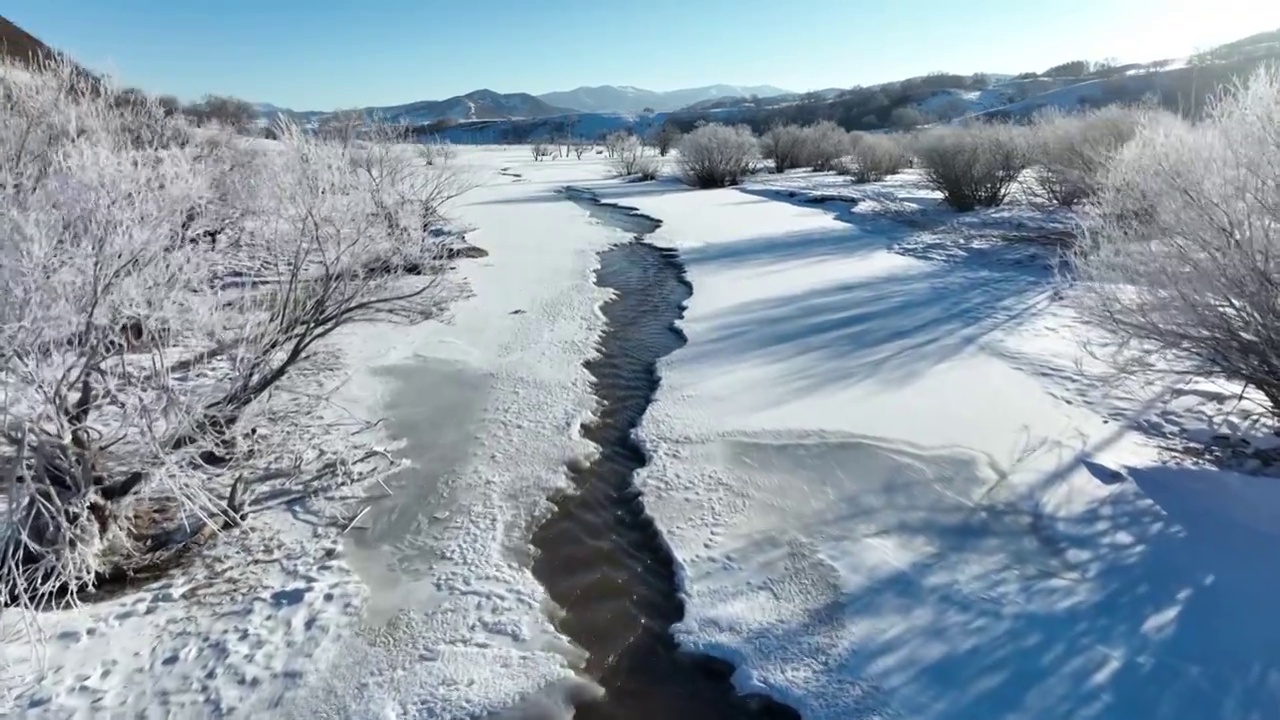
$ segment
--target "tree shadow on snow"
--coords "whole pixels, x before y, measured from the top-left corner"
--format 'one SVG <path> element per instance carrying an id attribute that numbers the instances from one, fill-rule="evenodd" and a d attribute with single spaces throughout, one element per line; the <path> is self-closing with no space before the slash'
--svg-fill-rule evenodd
<path id="1" fill-rule="evenodd" d="M 682 350 L 681 356 L 695 363 L 731 366 L 743 363 L 787 364 L 786 373 L 779 373 L 795 390 L 813 392 L 836 385 L 873 378 L 905 382 L 975 346 L 991 333 L 1019 324 L 1051 301 L 1046 281 L 1022 273 L 966 269 L 952 265 L 923 264 L 914 269 L 807 287 L 794 292 L 739 303 L 709 316 L 697 318 L 699 341 Z M 775 247 L 767 241 L 683 253 L 683 259 L 692 274 L 700 262 L 727 265 L 754 263 L 768 264 L 798 257 L 860 251 L 855 243 L 842 245 L 840 238 L 802 237 L 780 240 Z"/>
<path id="2" fill-rule="evenodd" d="M 601 200 L 607 202 L 626 202 L 639 198 L 652 197 L 698 191 L 673 177 L 662 177 L 652 181 L 633 181 L 620 183 L 618 179 L 614 178 L 593 182 L 578 182 L 573 185 L 592 191 Z"/>
<path id="3" fill-rule="evenodd" d="M 972 718 L 1069 718 L 1085 720 L 1259 720 L 1280 717 L 1280 616 L 1274 610 L 1280 579 L 1273 551 L 1280 539 L 1280 488 L 1271 481 L 1208 469 L 1129 468 L 1133 482 L 1078 516 L 1045 519 L 1053 538 L 1039 538 L 1032 523 L 991 513 L 910 511 L 919 500 L 905 487 L 896 498 L 891 483 L 873 509 L 851 509 L 803 533 L 820 538 L 826 529 L 874 522 L 877 535 L 928 540 L 939 551 L 848 586 L 837 599 L 814 608 L 797 621 L 760 628 L 734 643 L 761 656 L 821 663 L 821 673 L 868 693 L 906 717 L 928 720 L 968 720 Z M 1073 576 L 1041 572 L 1024 552 L 1011 553 L 1018 565 L 1005 571 L 967 567 L 974 559 L 1031 537 L 1053 557 L 1070 558 Z M 842 654 L 832 658 L 830 637 L 852 635 Z M 872 711 L 855 717 L 883 717 Z"/>
<path id="4" fill-rule="evenodd" d="M 1077 240 L 1078 224 L 1069 213 L 1039 211 L 1020 205 L 986 208 L 964 213 L 948 208 L 934 193 L 898 183 L 891 188 L 878 184 L 815 187 L 759 186 L 739 188 L 746 195 L 808 208 L 819 207 L 829 212 L 833 218 L 859 228 L 893 236 L 893 242 L 886 248 L 898 255 L 970 268 L 1018 272 L 1047 280 L 1066 270 L 1062 254 Z M 874 209 L 856 212 L 855 207 L 865 203 Z"/>
<path id="5" fill-rule="evenodd" d="M 512 197 L 475 201 L 471 205 L 512 205 L 535 204 L 565 200 L 564 196 L 556 192 L 567 185 L 587 190 L 598 196 L 600 200 L 607 202 L 617 202 L 616 197 L 624 200 L 690 191 L 689 187 L 680 183 L 663 180 L 636 182 L 621 182 L 616 178 L 606 176 L 598 180 L 575 180 L 571 182 L 566 178 L 543 180 L 526 177 L 527 181 L 522 186 L 532 192 Z"/>
<path id="6" fill-rule="evenodd" d="M 868 252 L 884 249 L 889 241 L 884 235 L 868 232 L 823 230 L 811 232 L 801 232 L 752 238 L 733 242 L 706 244 L 680 250 L 681 261 L 688 270 L 703 266 L 711 270 L 763 269 L 785 264 L 840 259 L 849 259 Z"/>
<path id="7" fill-rule="evenodd" d="M 751 196 L 777 202 L 783 202 L 800 207 L 825 209 L 837 220 L 862 227 L 876 227 L 895 234 L 935 228 L 956 217 L 957 213 L 941 203 L 937 197 L 901 188 L 890 189 L 874 184 L 851 184 L 814 187 L 765 185 L 740 186 L 739 191 Z M 854 212 L 853 207 L 863 203 L 875 203 L 876 212 Z"/>
<path id="8" fill-rule="evenodd" d="M 481 200 L 474 200 L 464 204 L 470 206 L 534 205 L 538 204 L 564 202 L 564 198 L 556 192 L 565 184 L 563 182 L 545 181 L 530 181 L 521 186 L 525 189 L 529 189 L 528 193 L 515 196 Z M 540 188 L 534 190 L 535 186 Z"/>

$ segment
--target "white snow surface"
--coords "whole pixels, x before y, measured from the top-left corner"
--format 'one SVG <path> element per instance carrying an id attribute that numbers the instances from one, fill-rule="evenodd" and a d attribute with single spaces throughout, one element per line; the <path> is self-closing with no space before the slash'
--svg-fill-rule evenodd
<path id="1" fill-rule="evenodd" d="M 528 537 L 550 507 L 547 499 L 566 483 L 565 462 L 593 451 L 579 431 L 595 406 L 582 361 L 592 355 L 603 321 L 596 308 L 608 297 L 591 283 L 597 252 L 626 235 L 589 222 L 584 211 L 551 195 L 561 186 L 600 171 L 566 161 L 533 163 L 528 149 L 463 149 L 462 161 L 480 165 L 486 185 L 469 193 L 453 214 L 474 228 L 467 240 L 489 251 L 489 258 L 460 262 L 476 296 L 455 308 L 453 322 L 403 340 L 396 349 L 366 348 L 365 357 L 386 379 L 376 383 L 390 432 L 406 439 L 403 451 L 419 468 L 373 514 L 369 536 L 354 545 L 353 560 L 373 589 L 366 629 L 343 638 L 336 661 L 312 673 L 285 717 L 474 718 L 532 702 L 559 706 L 568 695 L 591 691 L 571 671 L 584 657 L 552 629 L 546 593 L 529 571 Z"/>
<path id="2" fill-rule="evenodd" d="M 688 647 L 739 663 L 736 684 L 789 701 L 808 720 L 875 718 L 1280 718 L 1280 622 L 1267 604 L 1278 583 L 1268 552 L 1280 533 L 1280 493 L 1273 481 L 1173 462 L 1157 442 L 1188 435 L 1211 415 L 1220 426 L 1239 390 L 1195 384 L 1174 388 L 1116 386 L 1080 348 L 1081 338 L 1095 336 L 1051 288 L 1046 252 L 1030 241 L 1062 232 L 1068 221 L 1016 206 L 961 216 L 937 208 L 937 198 L 907 174 L 878 186 L 856 187 L 827 175 L 763 176 L 742 188 L 692 192 L 664 184 L 593 187 L 603 199 L 630 205 L 665 222 L 652 241 L 679 249 L 694 291 L 681 325 L 689 343 L 659 364 L 662 384 L 639 432 L 652 460 L 638 475 L 647 505 L 680 561 L 688 612 L 676 635 Z"/>
<path id="3" fill-rule="evenodd" d="M 578 432 L 595 405 L 581 363 L 594 352 L 604 294 L 590 281 L 598 251 L 623 237 L 551 193 L 564 184 L 583 186 L 664 221 L 652 242 L 679 249 L 694 291 L 681 324 L 689 342 L 660 363 L 661 387 L 638 433 L 651 458 L 637 478 L 649 510 L 677 557 L 688 614 L 675 633 L 684 646 L 734 661 L 737 686 L 782 698 L 810 720 L 1010 718 L 1176 719 L 1280 717 L 1280 626 L 1270 605 L 1278 584 L 1271 553 L 1280 523 L 1275 480 L 1213 470 L 1171 457 L 1166 447 L 1225 434 L 1264 447 L 1280 441 L 1239 415 L 1239 389 L 1198 381 L 1175 387 L 1115 386 L 1077 342 L 1095 335 L 1050 286 L 1040 239 L 1069 231 L 1070 218 L 1014 207 L 954 216 L 909 173 L 869 187 L 813 172 L 759 177 L 742 188 L 694 192 L 667 181 L 629 185 L 610 179 L 600 159 L 533 162 L 528 147 L 459 149 L 482 183 L 453 210 L 490 257 L 458 262 L 475 295 L 455 306 L 452 322 L 409 329 L 359 328 L 338 339 L 347 374 L 333 406 L 370 420 L 413 466 L 382 488 L 338 499 L 321 517 L 291 502 L 264 507 L 171 579 L 88 607 L 43 617 L 43 654 L 16 637 L 0 638 L 0 661 L 40 680 L 0 694 L 0 717 L 567 718 L 569 698 L 594 691 L 573 672 L 582 655 L 554 631 L 546 594 L 530 573 L 527 538 L 564 482 L 564 462 L 593 452 Z M 342 520 L 371 502 L 373 510 L 341 541 Z"/>

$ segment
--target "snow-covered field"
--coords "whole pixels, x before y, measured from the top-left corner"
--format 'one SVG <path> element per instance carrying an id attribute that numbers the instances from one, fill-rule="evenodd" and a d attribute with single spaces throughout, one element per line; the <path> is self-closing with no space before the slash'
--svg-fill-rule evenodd
<path id="1" fill-rule="evenodd" d="M 552 627 L 545 594 L 530 573 L 526 539 L 564 477 L 564 462 L 590 452 L 578 430 L 594 406 L 583 363 L 603 325 L 591 276 L 598 250 L 625 237 L 551 192 L 572 183 L 663 220 L 650 241 L 679 249 L 694 291 L 681 324 L 689 343 L 661 363 L 662 384 L 639 433 L 652 458 L 638 479 L 649 510 L 678 558 L 689 609 L 676 634 L 686 646 L 735 661 L 739 688 L 769 692 L 813 720 L 872 718 L 1270 718 L 1280 716 L 1280 623 L 1268 606 L 1278 579 L 1268 551 L 1280 526 L 1280 492 L 1266 479 L 1203 469 L 1171 457 L 1165 446 L 1182 437 L 1243 428 L 1229 413 L 1238 392 L 1201 383 L 1171 388 L 1111 384 L 1077 341 L 1091 335 L 1054 290 L 1038 239 L 1069 231 L 1067 220 L 1013 208 L 955 217 L 907 174 L 867 188 L 827 175 L 760 176 L 742 188 L 695 192 L 666 181 L 631 185 L 610 179 L 600 158 L 534 162 L 527 148 L 465 148 L 460 155 L 482 182 L 452 210 L 490 257 L 458 263 L 475 295 L 455 307 L 452 322 L 394 332 L 365 327 L 340 338 L 349 376 L 333 403 L 367 419 L 386 418 L 378 429 L 414 466 L 391 483 L 391 498 L 345 500 L 344 513 L 374 503 L 347 539 L 288 502 L 251 514 L 252 532 L 233 532 L 210 547 L 200 562 L 158 585 L 42 621 L 46 644 L 38 666 L 24 665 L 31 649 L 5 637 L 0 658 L 40 674 L 0 716 L 425 718 L 500 717 L 514 705 L 554 707 L 567 692 L 589 692 L 572 673 L 581 656 Z"/>
<path id="2" fill-rule="evenodd" d="M 740 662 L 738 685 L 779 695 L 809 718 L 1046 718 L 1263 718 L 1280 714 L 1280 622 L 1266 606 L 1278 576 L 1262 548 L 1275 544 L 1280 494 L 1271 481 L 1171 462 L 1159 443 L 1220 421 L 1239 391 L 1196 384 L 1181 388 L 1115 387 L 1078 347 L 1090 333 L 1053 292 L 1032 240 L 1062 232 L 1061 221 L 1014 208 L 957 218 L 903 175 L 877 188 L 851 188 L 839 177 L 804 175 L 761 179 L 740 189 L 691 193 L 660 185 L 596 188 L 603 198 L 631 205 L 665 222 L 652 240 L 679 248 L 694 289 L 683 326 L 690 343 L 664 361 L 662 386 L 641 430 L 653 460 L 640 479 L 649 507 L 681 560 L 691 608 L 677 635 L 689 646 Z M 805 198 L 843 193 L 866 202 L 808 205 Z"/>

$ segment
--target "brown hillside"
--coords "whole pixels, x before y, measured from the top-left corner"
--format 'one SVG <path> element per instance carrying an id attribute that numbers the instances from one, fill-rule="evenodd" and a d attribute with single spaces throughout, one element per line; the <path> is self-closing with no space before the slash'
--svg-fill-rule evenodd
<path id="1" fill-rule="evenodd" d="M 0 57 L 14 60 L 21 63 L 26 64 L 38 59 L 52 59 L 58 54 L 35 37 L 5 18 L 0 16 Z"/>

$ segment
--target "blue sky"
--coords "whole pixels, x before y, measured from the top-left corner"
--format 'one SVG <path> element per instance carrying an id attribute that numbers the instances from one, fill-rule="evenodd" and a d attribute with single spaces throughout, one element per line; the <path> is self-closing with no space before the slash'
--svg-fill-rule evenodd
<path id="1" fill-rule="evenodd" d="M 586 85 L 623 84 L 663 90 L 717 83 L 770 84 L 799 91 L 880 82 L 941 70 L 966 73 L 1036 71 L 1073 58 L 1139 60 L 1181 55 L 1255 32 L 1280 27 L 1280 5 L 1239 0 L 782 0 L 246 0 L 6 0 L 0 13 L 92 68 L 110 71 L 123 83 L 192 100 L 210 91 L 301 109 L 324 109 L 438 99 L 480 88 L 538 93 Z"/>

